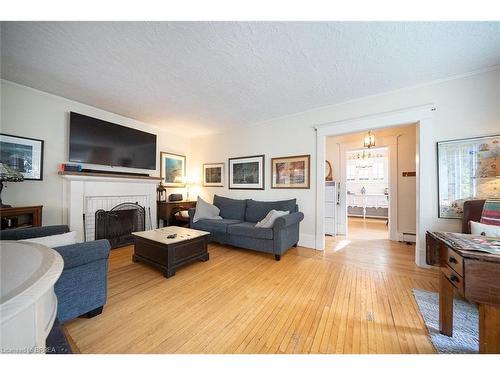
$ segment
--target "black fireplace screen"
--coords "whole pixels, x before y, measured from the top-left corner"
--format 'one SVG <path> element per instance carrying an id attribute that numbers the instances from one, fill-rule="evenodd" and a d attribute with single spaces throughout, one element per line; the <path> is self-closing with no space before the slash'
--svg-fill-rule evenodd
<path id="1" fill-rule="evenodd" d="M 95 212 L 95 239 L 105 239 L 109 240 L 112 248 L 128 245 L 133 243 L 132 232 L 145 231 L 145 208 L 136 203 L 130 203 L 128 202 L 117 205 L 108 211 L 101 209 Z"/>

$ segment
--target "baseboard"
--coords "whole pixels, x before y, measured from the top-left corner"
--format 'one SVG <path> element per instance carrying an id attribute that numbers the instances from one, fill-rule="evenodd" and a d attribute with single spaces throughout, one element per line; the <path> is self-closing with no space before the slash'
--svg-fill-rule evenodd
<path id="1" fill-rule="evenodd" d="M 304 247 L 315 249 L 315 235 L 300 233 L 299 236 L 299 240 L 298 245 Z"/>

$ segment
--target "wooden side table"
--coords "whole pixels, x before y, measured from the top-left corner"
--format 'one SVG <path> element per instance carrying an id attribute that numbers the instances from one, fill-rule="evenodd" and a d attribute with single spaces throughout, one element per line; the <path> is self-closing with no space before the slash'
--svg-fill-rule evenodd
<path id="1" fill-rule="evenodd" d="M 190 208 L 196 208 L 196 201 L 184 200 L 180 201 L 157 201 L 157 224 L 160 228 L 160 219 L 163 220 L 164 224 L 163 226 L 168 226 L 173 225 L 174 221 L 173 215 L 177 212 L 181 210 L 187 210 Z"/>
<path id="2" fill-rule="evenodd" d="M 29 227 L 40 227 L 42 224 L 42 210 L 43 206 L 38 206 L 16 207 L 8 207 L 0 208 L 1 228 L 2 230 L 5 229 L 22 228 Z"/>
<path id="3" fill-rule="evenodd" d="M 426 256 L 428 265 L 440 266 L 439 299 L 439 319 L 440 331 L 443 335 L 452 336 L 453 332 L 453 298 L 455 293 L 470 301 L 478 304 L 479 310 L 479 353 L 500 353 L 500 255 L 496 255 L 485 252 L 477 251 L 482 245 L 467 240 L 473 235 L 436 232 L 426 232 Z"/>

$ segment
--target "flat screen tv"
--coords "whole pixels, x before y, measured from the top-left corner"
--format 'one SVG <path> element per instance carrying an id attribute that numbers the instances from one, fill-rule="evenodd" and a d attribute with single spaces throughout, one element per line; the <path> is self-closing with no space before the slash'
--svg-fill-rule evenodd
<path id="1" fill-rule="evenodd" d="M 156 135 L 94 118 L 76 113 L 70 112 L 69 161 L 74 162 L 144 169 L 156 169 Z"/>

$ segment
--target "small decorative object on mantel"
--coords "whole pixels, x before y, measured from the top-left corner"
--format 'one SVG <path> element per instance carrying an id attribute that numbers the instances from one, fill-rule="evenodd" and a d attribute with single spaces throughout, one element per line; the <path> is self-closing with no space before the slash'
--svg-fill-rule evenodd
<path id="1" fill-rule="evenodd" d="M 477 199 L 500 198 L 500 135 L 437 142 L 438 166 L 439 218 L 461 218 L 463 214 L 463 205 L 466 200 Z"/>
<path id="2" fill-rule="evenodd" d="M 0 147 L 1 151 L 0 160 L 3 164 L 8 166 L 12 169 L 21 173 L 25 180 L 43 180 L 43 157 L 44 141 L 36 139 L 22 137 L 4 134 L 0 134 Z"/>
<path id="3" fill-rule="evenodd" d="M 327 159 L 325 162 L 325 181 L 333 181 L 333 175 L 332 177 L 333 172 L 332 167 L 329 161 Z"/>
<path id="4" fill-rule="evenodd" d="M 264 163 L 265 155 L 256 155 L 258 156 L 253 156 L 230 158 L 228 162 L 229 170 L 229 189 L 263 190 L 265 189 L 264 178 Z"/>
<path id="5" fill-rule="evenodd" d="M 300 156 L 295 156 L 272 158 L 271 163 L 272 170 L 271 175 L 271 188 L 276 189 L 288 189 L 292 188 L 301 189 L 310 189 L 310 155 L 298 155 Z"/>
<path id="6" fill-rule="evenodd" d="M 203 165 L 203 186 L 208 187 L 224 187 L 224 163 L 207 163 Z"/>
<path id="7" fill-rule="evenodd" d="M 166 189 L 160 181 L 160 183 L 156 189 L 157 193 L 157 201 L 165 201 L 166 199 Z"/>
<path id="8" fill-rule="evenodd" d="M 186 174 L 186 156 L 180 155 L 164 152 L 160 152 L 161 163 L 160 164 L 160 175 L 162 179 L 162 182 L 165 187 L 184 187 L 184 183 L 182 181 Z"/>
<path id="9" fill-rule="evenodd" d="M 24 180 L 24 179 L 23 175 L 19 172 L 13 169 L 1 162 L 0 163 L 0 207 L 3 208 L 7 208 L 12 206 L 3 204 L 1 197 L 1 193 L 3 189 L 3 182 L 20 182 Z"/>

